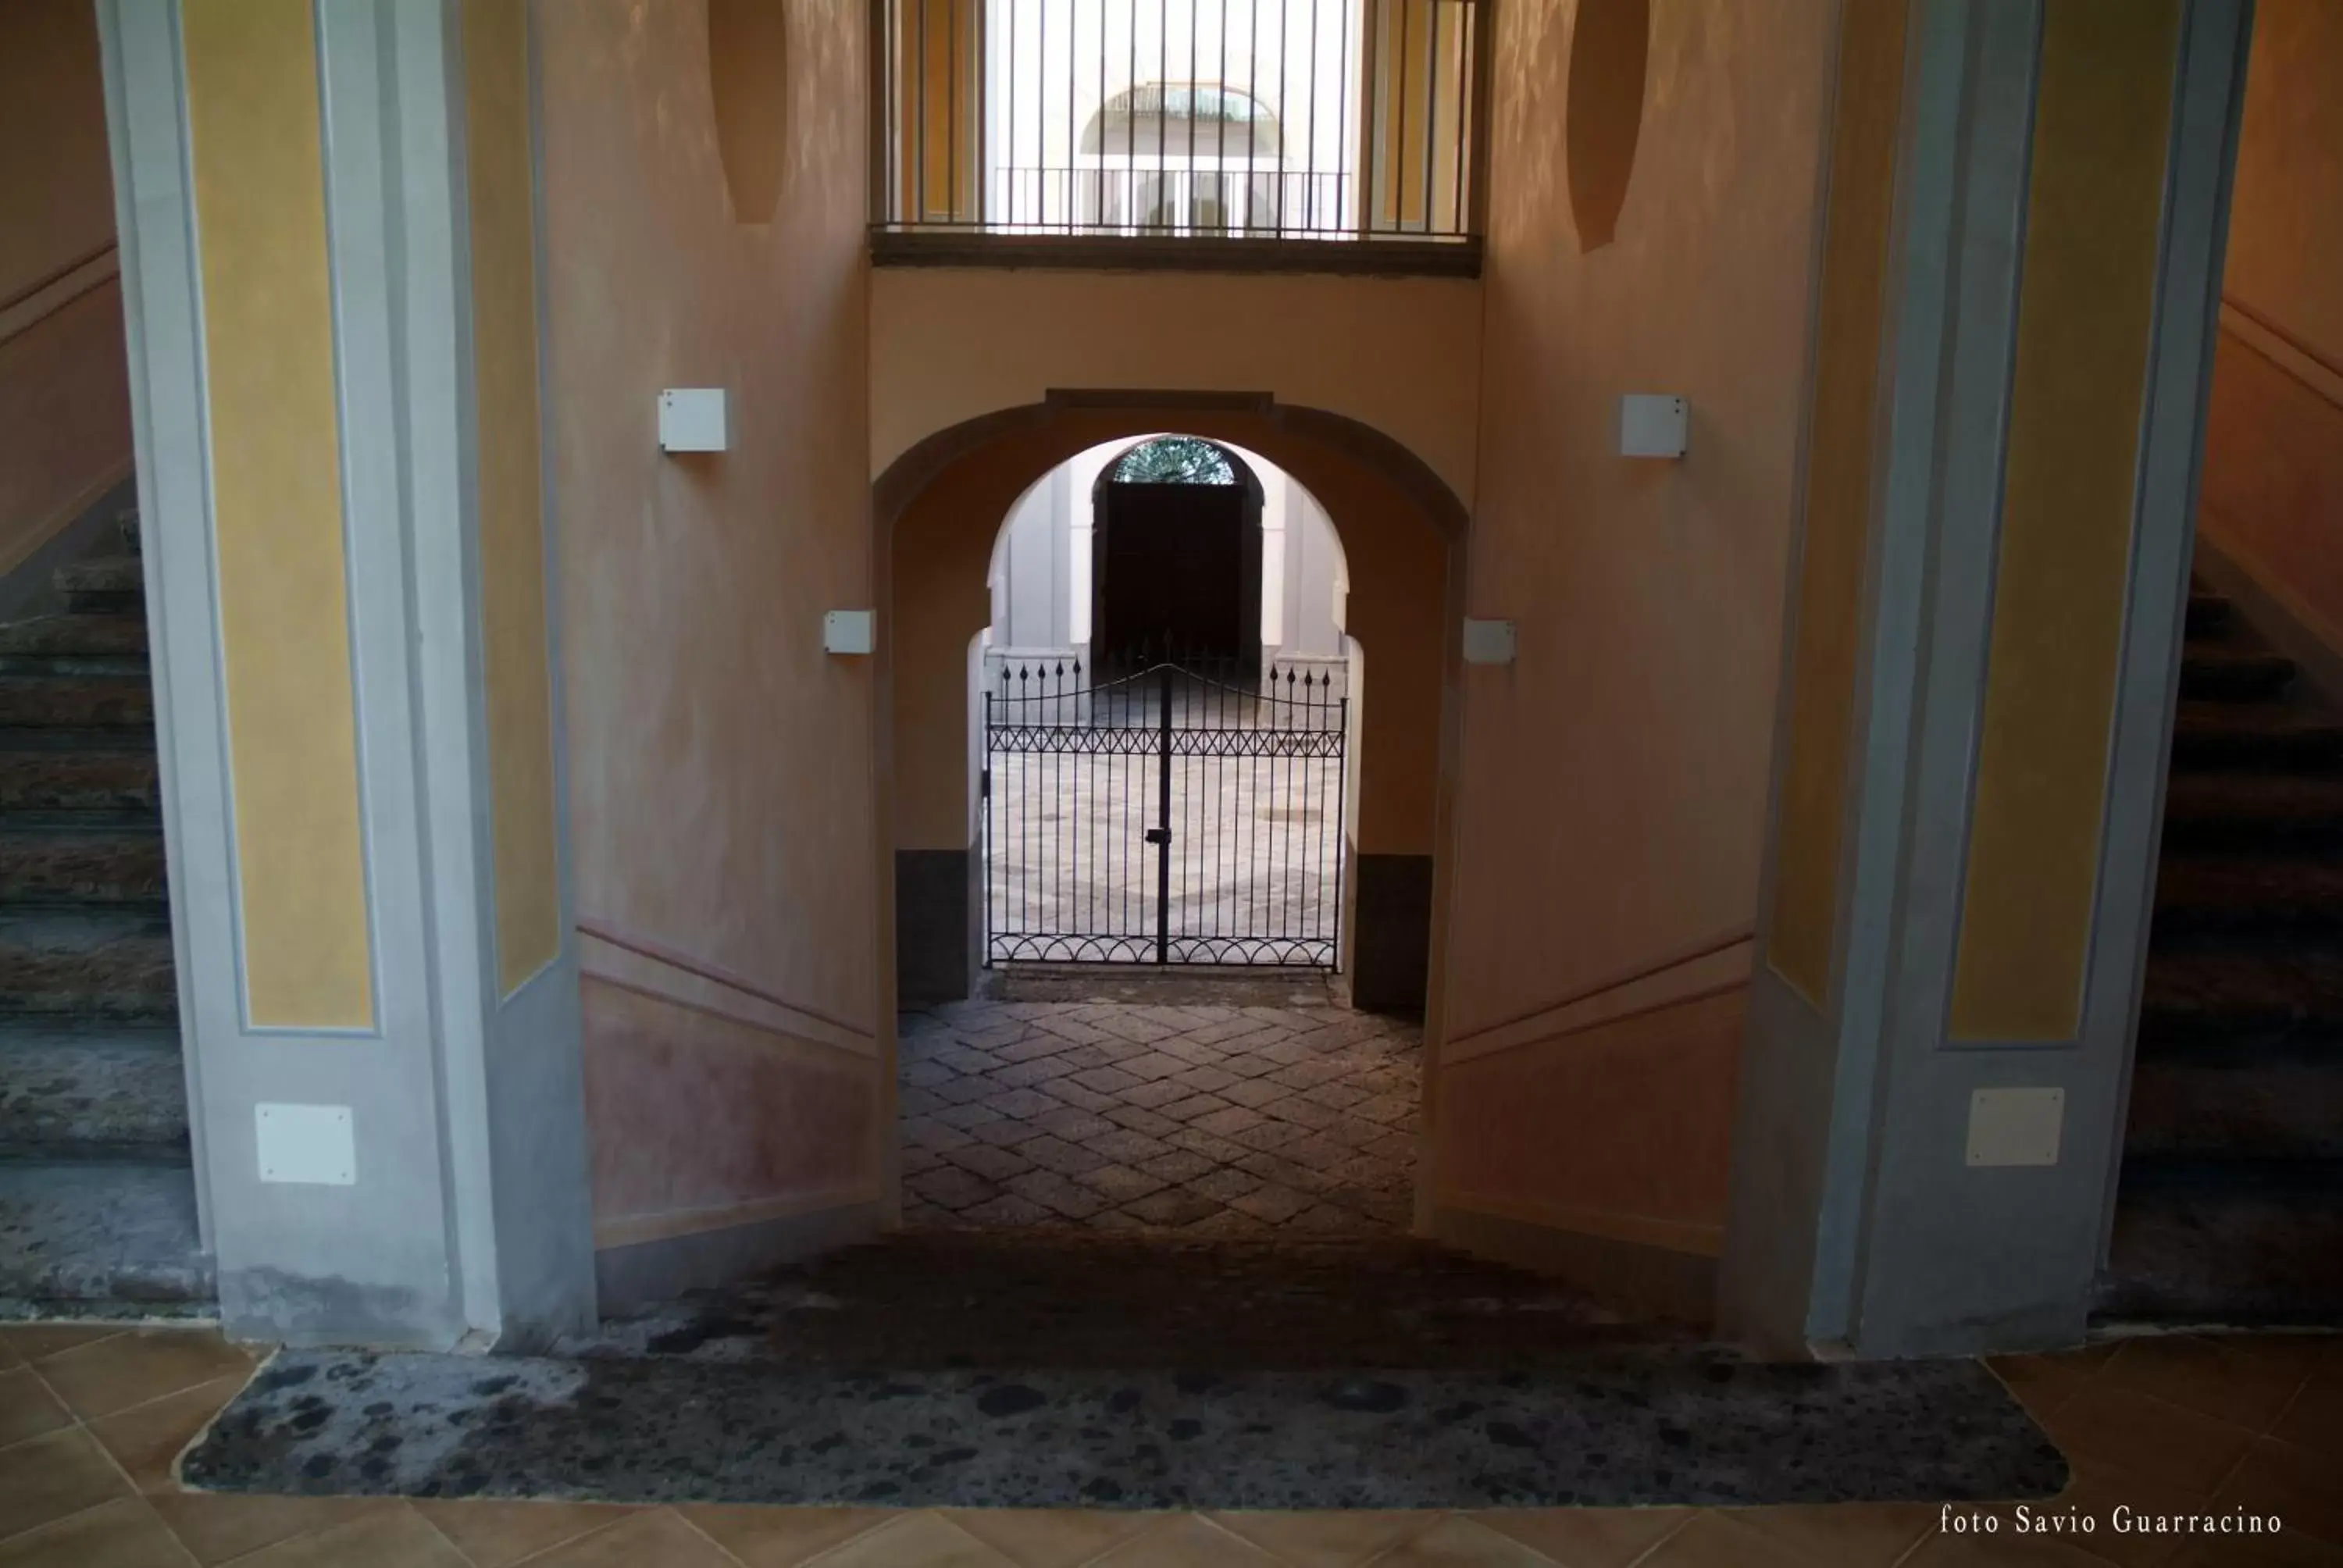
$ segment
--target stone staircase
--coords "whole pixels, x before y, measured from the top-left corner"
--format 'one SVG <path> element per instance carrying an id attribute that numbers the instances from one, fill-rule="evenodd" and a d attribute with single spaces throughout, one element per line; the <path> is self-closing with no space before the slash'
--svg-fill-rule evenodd
<path id="1" fill-rule="evenodd" d="M 2293 663 L 2263 648 L 2219 596 L 2192 593 L 2116 1227 L 2101 1304 L 2104 1316 L 2140 1321 L 2260 1323 L 2343 1322 L 2343 721 L 2298 684 Z"/>
<path id="2" fill-rule="evenodd" d="M 166 889 L 153 707 L 136 515 L 121 518 L 121 554 L 69 565 L 57 575 L 65 612 L 0 628 L 0 1312 L 66 1314 L 167 1312 L 208 1301 L 213 1282 L 197 1236 Z"/>

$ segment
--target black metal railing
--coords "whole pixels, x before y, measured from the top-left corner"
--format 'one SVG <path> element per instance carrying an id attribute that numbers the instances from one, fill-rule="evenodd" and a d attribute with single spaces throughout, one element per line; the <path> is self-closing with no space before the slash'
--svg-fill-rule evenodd
<path id="1" fill-rule="evenodd" d="M 1269 666 L 1240 684 L 1166 664 L 1095 685 L 1077 660 L 1002 667 L 984 692 L 985 961 L 1335 967 L 1339 950 L 1348 703 L 1326 671 Z"/>
<path id="2" fill-rule="evenodd" d="M 874 163 L 876 220 L 883 228 L 1036 235 L 1463 239 L 1476 234 L 1481 182 L 1476 159 L 1485 45 L 1483 0 L 877 0 L 880 77 Z"/>

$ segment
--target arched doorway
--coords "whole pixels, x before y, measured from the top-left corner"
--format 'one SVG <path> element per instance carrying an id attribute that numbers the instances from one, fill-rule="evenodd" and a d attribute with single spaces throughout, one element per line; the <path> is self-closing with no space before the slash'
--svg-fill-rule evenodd
<path id="1" fill-rule="evenodd" d="M 1457 669 L 1465 508 L 1423 462 L 1397 443 L 1357 421 L 1250 394 L 1067 393 L 955 425 L 912 447 L 887 469 L 875 486 L 882 685 L 878 777 L 890 836 L 881 849 L 893 897 L 880 935 L 899 998 L 925 1000 L 969 995 L 982 934 L 980 826 L 967 696 L 973 643 L 991 615 L 986 578 L 1000 520 L 1051 468 L 1085 448 L 1173 430 L 1262 455 L 1304 485 L 1327 510 L 1348 561 L 1348 628 L 1373 675 L 1373 696 L 1357 715 L 1355 809 L 1349 819 L 1342 920 L 1351 995 L 1360 1007 L 1436 1015 L 1443 843 Z"/>
<path id="2" fill-rule="evenodd" d="M 1239 454 L 1202 437 L 1167 434 L 1136 444 L 1103 467 L 1093 487 L 1091 648 L 1099 675 L 1131 675 L 1165 659 L 1194 670 L 1247 681 L 1260 675 L 1263 491 L 1261 480 Z"/>

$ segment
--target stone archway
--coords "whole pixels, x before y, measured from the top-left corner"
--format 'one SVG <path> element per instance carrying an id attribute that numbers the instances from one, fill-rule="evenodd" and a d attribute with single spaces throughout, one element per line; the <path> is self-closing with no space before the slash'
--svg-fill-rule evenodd
<path id="1" fill-rule="evenodd" d="M 1029 487 L 1069 456 L 1098 444 L 1172 429 L 1256 451 L 1299 479 L 1327 510 L 1350 565 L 1349 628 L 1373 668 L 1373 693 L 1362 712 L 1358 752 L 1361 780 L 1345 910 L 1353 999 L 1363 1008 L 1437 1014 L 1448 773 L 1452 753 L 1465 508 L 1426 464 L 1391 438 L 1353 419 L 1253 395 L 1065 392 L 950 427 L 909 449 L 875 484 L 876 593 L 881 625 L 876 779 L 882 817 L 880 887 L 890 890 L 879 937 L 897 993 L 930 1000 L 966 993 L 972 978 L 979 866 L 967 765 L 970 736 L 964 693 L 969 646 L 990 616 L 985 571 L 1000 521 Z"/>

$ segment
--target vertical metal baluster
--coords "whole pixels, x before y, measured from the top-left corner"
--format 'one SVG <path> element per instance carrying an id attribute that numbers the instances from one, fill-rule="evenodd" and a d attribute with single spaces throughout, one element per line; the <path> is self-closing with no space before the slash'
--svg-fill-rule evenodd
<path id="1" fill-rule="evenodd" d="M 1306 110 L 1307 126 L 1304 178 L 1304 230 L 1314 235 L 1317 229 L 1317 195 L 1319 174 L 1316 163 L 1317 94 L 1321 83 L 1318 75 L 1319 19 L 1319 0 L 1310 0 L 1309 85 Z"/>
<path id="2" fill-rule="evenodd" d="M 1427 104 L 1425 116 L 1423 184 L 1423 227 L 1427 235 L 1433 229 L 1433 188 L 1438 126 L 1437 111 L 1441 58 L 1440 45 L 1440 21 L 1443 0 L 1426 0 L 1428 6 L 1426 66 Z"/>
<path id="3" fill-rule="evenodd" d="M 959 202 L 960 189 L 957 179 L 958 96 L 960 65 L 957 44 L 959 14 L 961 0 L 945 0 L 947 55 L 946 86 L 947 126 L 946 130 L 947 222 L 957 224 L 961 218 Z"/>
<path id="4" fill-rule="evenodd" d="M 930 65 L 927 36 L 928 12 L 934 0 L 913 0 L 919 8 L 916 29 L 916 39 L 919 56 L 914 85 L 914 111 L 917 146 L 915 151 L 915 221 L 923 225 L 929 216 L 925 186 L 928 158 L 928 143 L 926 120 L 928 74 Z"/>
<path id="5" fill-rule="evenodd" d="M 1478 43 L 1478 0 L 1463 0 L 1458 14 L 1457 89 L 1456 127 L 1450 232 L 1460 235 L 1463 232 L 1466 176 L 1466 147 L 1472 133 L 1473 118 L 1479 107 L 1473 95 L 1473 57 Z"/>
<path id="6" fill-rule="evenodd" d="M 1172 790 L 1172 674 L 1167 666 L 1159 674 L 1159 770 L 1158 820 L 1163 835 L 1159 846 L 1156 941 L 1156 962 L 1160 967 L 1169 961 L 1170 833 Z"/>
<path id="7" fill-rule="evenodd" d="M 1284 231 L 1285 156 L 1287 110 L 1287 91 L 1291 72 L 1289 0 L 1279 0 L 1280 8 L 1278 96 L 1277 119 L 1279 129 L 1279 145 L 1275 171 L 1276 185 L 1274 225 L 1276 233 L 1282 237 Z"/>
<path id="8" fill-rule="evenodd" d="M 1168 137 L 1169 76 L 1168 61 L 1169 34 L 1168 0 L 1158 0 L 1159 15 L 1158 138 L 1158 193 L 1159 209 L 1167 226 L 1173 227 L 1169 200 Z"/>

